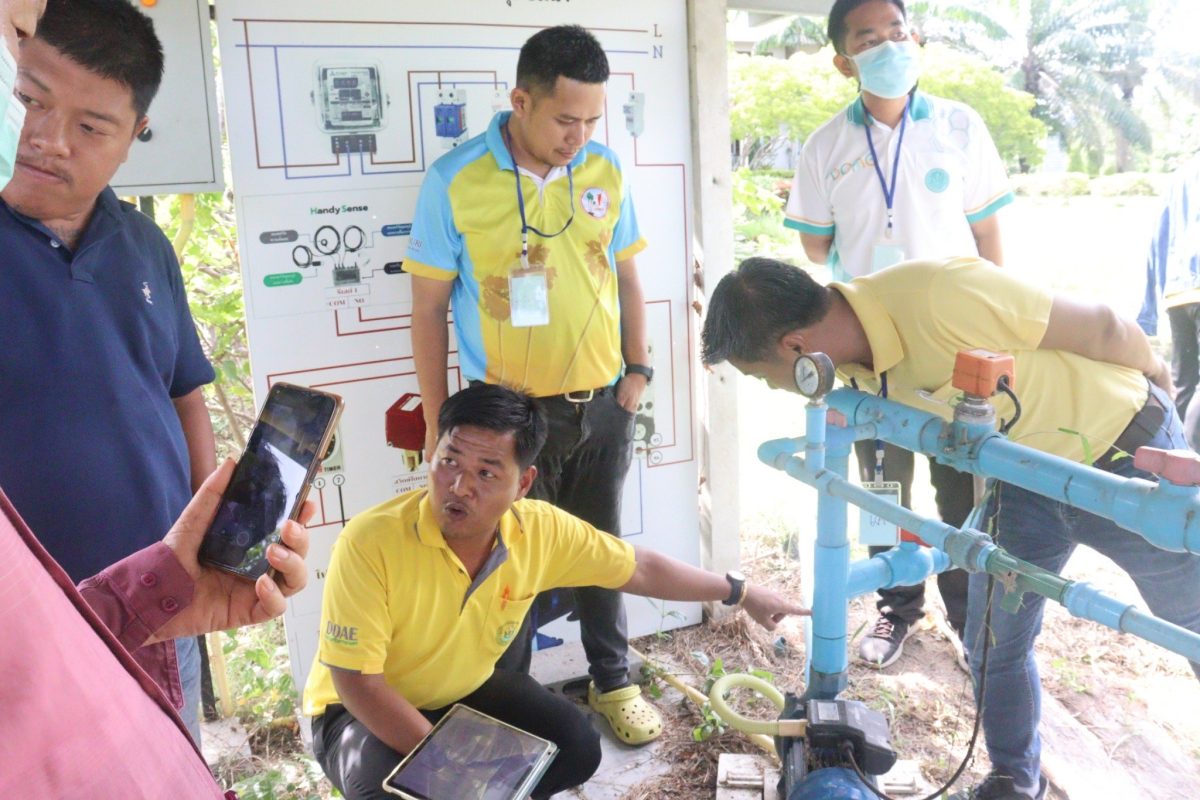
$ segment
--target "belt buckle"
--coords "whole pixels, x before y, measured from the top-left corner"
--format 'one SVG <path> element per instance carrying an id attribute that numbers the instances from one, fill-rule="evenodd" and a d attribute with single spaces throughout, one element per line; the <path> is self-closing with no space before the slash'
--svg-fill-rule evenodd
<path id="1" fill-rule="evenodd" d="M 564 393 L 563 396 L 568 402 L 579 404 L 584 404 L 593 400 L 595 393 L 595 389 L 581 390 Z"/>

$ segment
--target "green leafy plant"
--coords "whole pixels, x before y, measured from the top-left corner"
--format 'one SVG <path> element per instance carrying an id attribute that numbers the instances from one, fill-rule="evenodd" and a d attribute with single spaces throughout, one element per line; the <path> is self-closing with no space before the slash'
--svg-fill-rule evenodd
<path id="1" fill-rule="evenodd" d="M 223 650 L 226 660 L 231 695 L 236 715 L 248 728 L 253 736 L 256 729 L 267 728 L 277 721 L 295 717 L 297 692 L 291 674 L 289 657 L 282 622 L 277 619 L 261 625 L 248 627 L 229 632 L 224 639 Z"/>
<path id="2" fill-rule="evenodd" d="M 174 196 L 156 205 L 156 220 L 177 248 L 193 317 L 202 346 L 216 373 L 216 378 L 206 392 L 218 442 L 218 456 L 236 455 L 244 445 L 246 432 L 254 421 L 251 374 L 245 326 L 245 309 L 234 212 L 231 200 L 219 192 L 190 196 Z"/>

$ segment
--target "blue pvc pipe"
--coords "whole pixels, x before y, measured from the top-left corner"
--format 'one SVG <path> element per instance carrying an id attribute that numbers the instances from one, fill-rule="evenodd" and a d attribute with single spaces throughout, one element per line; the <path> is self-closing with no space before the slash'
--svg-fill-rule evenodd
<path id="1" fill-rule="evenodd" d="M 1200 554 L 1200 487 L 1174 486 L 1164 481 L 1157 483 L 1137 478 L 1125 478 L 1008 441 L 998 433 L 980 433 L 945 421 L 934 415 L 854 390 L 841 389 L 829 394 L 829 403 L 856 426 L 888 419 L 892 423 L 880 436 L 895 445 L 931 456 L 961 471 L 992 477 L 1107 518 L 1134 532 L 1163 550 Z"/>

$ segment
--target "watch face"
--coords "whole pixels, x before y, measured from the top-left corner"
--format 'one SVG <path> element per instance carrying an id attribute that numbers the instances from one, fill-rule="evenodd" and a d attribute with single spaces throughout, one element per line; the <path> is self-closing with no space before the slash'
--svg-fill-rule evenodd
<path id="1" fill-rule="evenodd" d="M 831 361 L 824 353 L 807 353 L 798 357 L 794 365 L 794 379 L 798 391 L 806 397 L 816 397 L 827 393 L 832 387 L 834 375 L 834 369 Z"/>

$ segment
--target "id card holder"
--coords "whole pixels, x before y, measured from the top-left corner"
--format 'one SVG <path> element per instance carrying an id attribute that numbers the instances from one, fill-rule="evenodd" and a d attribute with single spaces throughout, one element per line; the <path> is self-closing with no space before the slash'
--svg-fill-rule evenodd
<path id="1" fill-rule="evenodd" d="M 523 267 L 510 272 L 509 279 L 510 321 L 513 327 L 533 327 L 547 325 L 549 321 L 548 287 L 546 269 L 539 267 Z"/>
<path id="2" fill-rule="evenodd" d="M 900 243 L 887 238 L 876 243 L 872 252 L 871 273 L 877 272 L 905 260 L 906 256 L 904 246 Z"/>
<path id="3" fill-rule="evenodd" d="M 900 529 L 897 524 L 883 519 L 864 510 L 860 510 L 859 543 L 866 546 L 896 546 L 900 541 Z M 901 483 L 894 481 L 862 483 L 862 488 L 897 505 L 900 505 L 901 495 Z"/>

